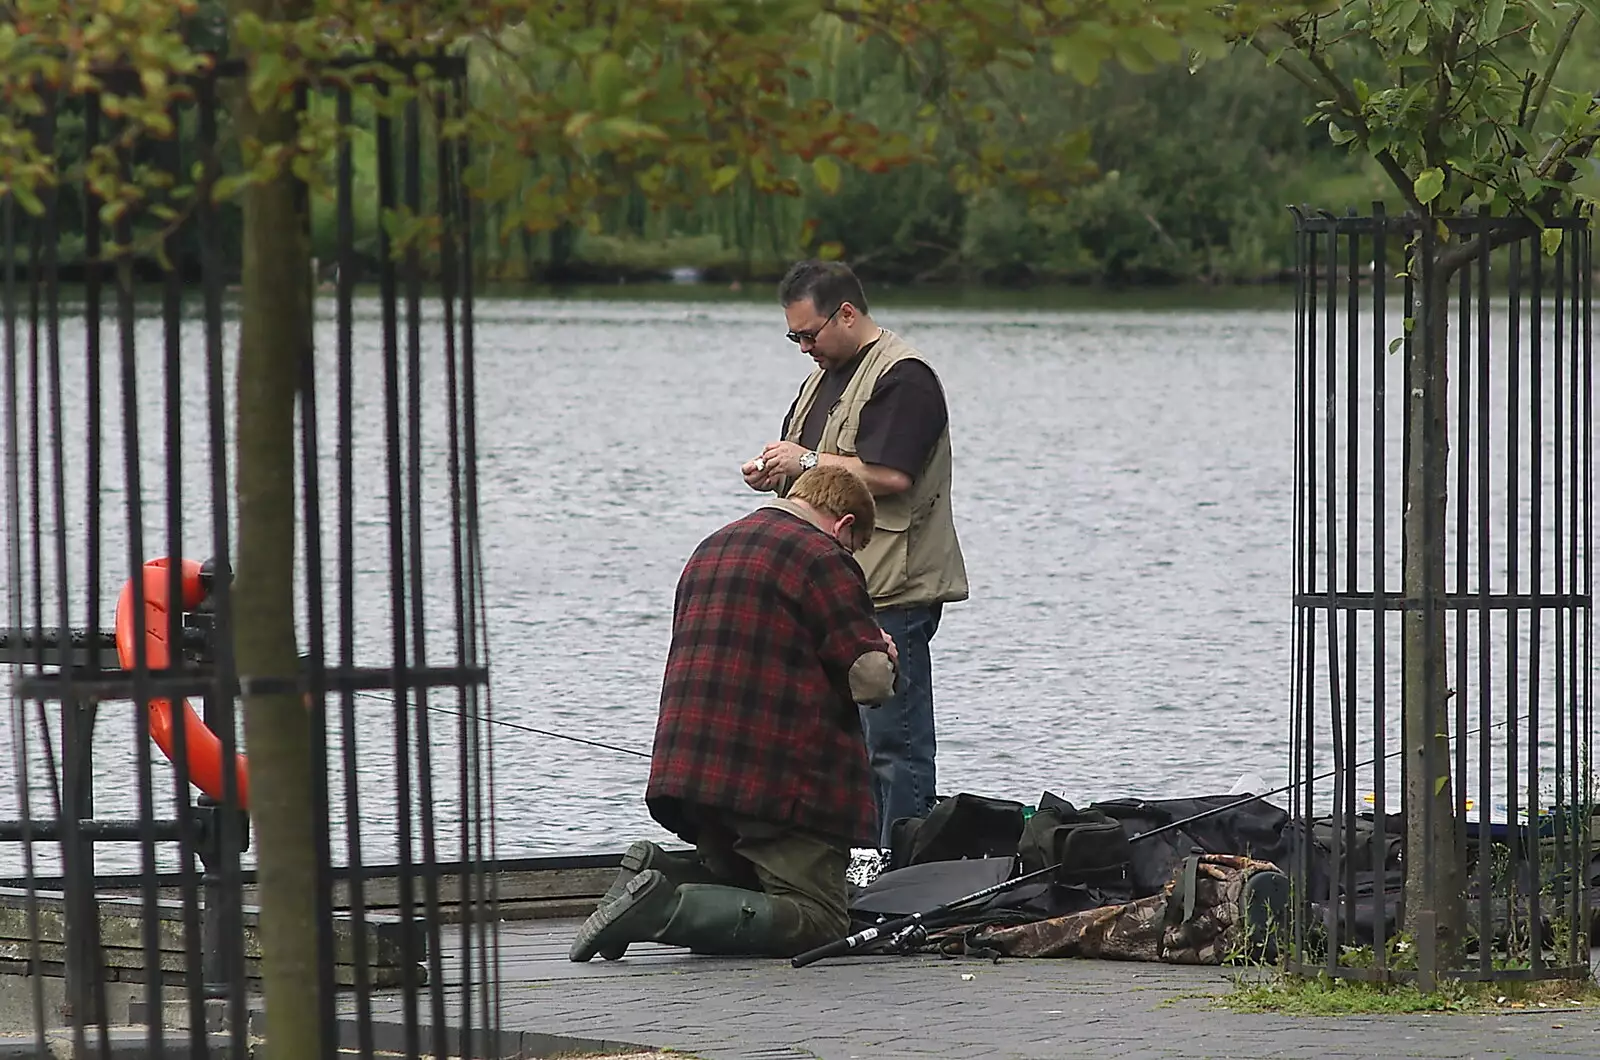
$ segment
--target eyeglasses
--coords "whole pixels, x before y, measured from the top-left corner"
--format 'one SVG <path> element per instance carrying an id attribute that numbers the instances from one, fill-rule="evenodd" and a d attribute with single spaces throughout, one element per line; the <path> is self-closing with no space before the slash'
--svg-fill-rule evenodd
<path id="1" fill-rule="evenodd" d="M 786 338 L 790 341 L 797 344 L 806 343 L 815 343 L 821 332 L 829 325 L 846 303 L 841 303 L 822 325 L 814 329 L 797 331 L 793 330 L 786 332 Z"/>

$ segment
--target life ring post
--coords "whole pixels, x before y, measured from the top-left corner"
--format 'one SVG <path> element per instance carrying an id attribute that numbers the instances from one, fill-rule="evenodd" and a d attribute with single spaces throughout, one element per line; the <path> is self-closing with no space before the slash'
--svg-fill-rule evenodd
<path id="1" fill-rule="evenodd" d="M 122 588 L 116 604 L 115 637 L 119 660 L 124 669 L 132 669 L 136 663 L 137 646 L 142 638 L 148 670 L 154 672 L 172 667 L 173 646 L 168 643 L 171 573 L 170 559 L 164 557 L 147 561 L 141 572 L 144 594 L 144 615 L 135 615 L 132 578 Z M 224 770 L 221 740 L 182 698 L 176 702 L 181 714 L 188 771 L 191 783 L 219 804 L 224 802 Z M 183 559 L 179 562 L 180 614 L 188 615 L 200 609 L 210 596 L 216 575 L 214 563 Z M 162 698 L 148 703 L 148 723 L 151 736 L 169 760 L 175 760 L 174 703 Z M 236 753 L 234 765 L 239 809 L 249 810 L 248 770 L 245 755 Z"/>

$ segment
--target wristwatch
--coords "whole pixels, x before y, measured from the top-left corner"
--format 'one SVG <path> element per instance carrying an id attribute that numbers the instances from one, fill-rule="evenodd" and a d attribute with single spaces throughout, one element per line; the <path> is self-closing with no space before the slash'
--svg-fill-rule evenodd
<path id="1" fill-rule="evenodd" d="M 815 451 L 806 451 L 798 458 L 798 464 L 802 472 L 807 471 L 816 467 L 819 461 L 819 454 Z"/>

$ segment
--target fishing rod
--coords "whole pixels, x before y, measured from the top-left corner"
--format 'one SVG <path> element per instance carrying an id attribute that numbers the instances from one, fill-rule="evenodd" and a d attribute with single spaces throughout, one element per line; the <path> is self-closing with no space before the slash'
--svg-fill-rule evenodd
<path id="1" fill-rule="evenodd" d="M 929 909 L 865 928 L 844 938 L 827 943 L 791 958 L 793 968 L 802 968 L 823 959 L 858 951 L 887 935 L 898 941 L 925 934 L 927 921 L 1058 871 L 1061 865 L 1055 864 L 998 883 Z M 1287 792 L 1297 787 L 1337 776 L 1342 771 L 1335 769 L 1303 781 L 1296 781 L 1262 793 L 1243 796 L 1239 800 L 1208 809 L 1148 830 L 1129 838 L 1129 845 L 1183 827 L 1256 801 Z M 1403 748 L 1358 764 L 1352 769 L 1360 769 L 1405 753 Z M 1467 737 L 1527 717 L 1523 715 L 1469 731 Z"/>

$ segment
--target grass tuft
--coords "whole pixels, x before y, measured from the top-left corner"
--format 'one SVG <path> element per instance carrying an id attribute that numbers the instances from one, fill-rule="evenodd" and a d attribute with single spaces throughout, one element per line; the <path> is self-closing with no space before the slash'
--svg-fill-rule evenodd
<path id="1" fill-rule="evenodd" d="M 1600 985 L 1593 980 L 1554 980 L 1526 983 L 1465 983 L 1453 980 L 1441 982 L 1437 990 L 1427 994 L 1410 984 L 1390 984 L 1332 978 L 1322 974 L 1314 978 L 1284 974 L 1269 979 L 1236 981 L 1234 993 L 1217 998 L 1218 1003 L 1234 1011 L 1311 1016 L 1333 1016 L 1355 1014 L 1401 1014 L 1431 1012 L 1488 1012 L 1600 1006 Z"/>

